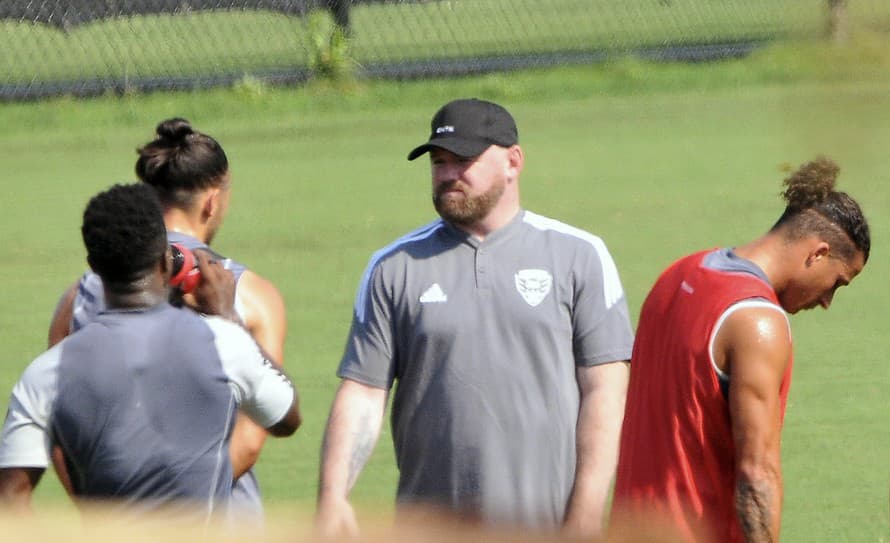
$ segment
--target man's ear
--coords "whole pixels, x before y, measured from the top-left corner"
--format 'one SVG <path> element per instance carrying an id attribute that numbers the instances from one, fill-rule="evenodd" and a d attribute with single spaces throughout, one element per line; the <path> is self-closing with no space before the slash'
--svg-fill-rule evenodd
<path id="1" fill-rule="evenodd" d="M 524 153 L 521 147 L 517 144 L 512 146 L 508 150 L 508 176 L 510 179 L 514 179 L 518 178 L 524 164 Z"/>
<path id="2" fill-rule="evenodd" d="M 209 188 L 203 196 L 202 215 L 206 218 L 213 217 L 218 212 L 219 206 L 219 196 L 220 188 Z"/>
<path id="3" fill-rule="evenodd" d="M 829 256 L 830 254 L 830 245 L 826 242 L 821 240 L 811 248 L 808 254 L 806 264 L 808 266 Z"/>

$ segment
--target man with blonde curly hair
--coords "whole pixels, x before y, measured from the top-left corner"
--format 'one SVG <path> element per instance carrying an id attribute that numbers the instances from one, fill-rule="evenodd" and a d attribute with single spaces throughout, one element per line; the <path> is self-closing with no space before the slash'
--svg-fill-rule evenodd
<path id="1" fill-rule="evenodd" d="M 829 308 L 837 289 L 850 283 L 862 271 L 870 252 L 869 227 L 856 200 L 834 188 L 839 169 L 830 159 L 820 158 L 806 164 L 785 180 L 786 209 L 774 226 L 761 237 L 738 247 L 703 251 L 678 260 L 659 277 L 642 307 L 631 364 L 631 373 L 621 443 L 615 495 L 616 514 L 659 514 L 670 519 L 694 542 L 778 541 L 783 490 L 780 462 L 780 437 L 792 366 L 792 337 L 787 314 L 817 307 Z"/>

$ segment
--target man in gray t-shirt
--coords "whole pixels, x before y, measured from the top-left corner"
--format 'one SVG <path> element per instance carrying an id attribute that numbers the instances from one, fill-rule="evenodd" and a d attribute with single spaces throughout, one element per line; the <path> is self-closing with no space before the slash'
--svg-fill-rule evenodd
<path id="1" fill-rule="evenodd" d="M 409 160 L 430 152 L 434 203 L 441 219 L 406 235 L 372 255 L 357 294 L 352 325 L 338 373 L 342 381 L 333 403 L 323 445 L 317 522 L 327 534 L 354 533 L 358 529 L 347 497 L 379 434 L 388 394 L 393 385 L 392 430 L 399 472 L 398 507 L 430 507 L 491 525 L 554 529 L 561 526 L 581 536 L 598 535 L 615 466 L 633 337 L 625 297 L 615 265 L 604 243 L 596 236 L 520 208 L 518 183 L 524 160 L 511 114 L 497 104 L 473 99 L 450 102 L 433 117 L 430 140 L 410 153 Z"/>

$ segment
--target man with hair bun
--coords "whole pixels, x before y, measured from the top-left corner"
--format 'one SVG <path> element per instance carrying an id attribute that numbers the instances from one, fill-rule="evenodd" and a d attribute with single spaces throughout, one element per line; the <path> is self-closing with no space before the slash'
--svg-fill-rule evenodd
<path id="1" fill-rule="evenodd" d="M 54 455 L 62 456 L 56 465 L 65 486 L 78 499 L 140 513 L 159 509 L 205 520 L 228 511 L 233 481 L 228 447 L 237 408 L 275 436 L 291 435 L 301 423 L 294 387 L 279 369 L 273 366 L 233 313 L 233 276 L 205 251 L 195 252 L 202 279 L 194 292 L 197 306 L 206 316 L 168 304 L 172 257 L 157 193 L 145 184 L 117 185 L 91 199 L 83 215 L 82 233 L 90 268 L 102 279 L 104 310 L 78 332 L 67 337 L 30 363 L 13 390 L 0 442 L 0 504 L 5 509 L 29 508 L 31 493 Z"/>
<path id="2" fill-rule="evenodd" d="M 792 367 L 792 337 L 787 314 L 817 307 L 828 309 L 838 288 L 849 284 L 862 270 L 870 253 L 869 227 L 856 200 L 834 188 L 839 169 L 833 161 L 821 157 L 802 166 L 785 180 L 785 212 L 766 234 L 744 245 L 700 252 L 678 260 L 662 273 L 642 306 L 631 363 L 631 373 L 620 450 L 612 520 L 621 525 L 621 515 L 659 515 L 670 519 L 692 542 L 778 542 L 783 490 L 780 457 L 780 437 Z"/>
<path id="3" fill-rule="evenodd" d="M 162 203 L 168 241 L 182 245 L 191 250 L 210 250 L 209 246 L 221 226 L 229 207 L 232 179 L 226 154 L 216 139 L 195 129 L 187 119 L 171 118 L 157 124 L 155 138 L 139 148 L 135 171 L 139 179 L 156 191 Z M 236 276 L 235 310 L 246 328 L 275 364 L 282 364 L 286 334 L 286 313 L 282 296 L 273 283 L 233 259 L 214 253 L 214 258 Z M 266 431 L 241 414 L 237 422 L 230 450 L 236 482 L 233 492 L 233 502 L 244 518 L 249 514 L 257 519 L 262 517 L 262 501 L 258 483 L 251 468 L 258 459 L 266 437 Z M 50 326 L 49 335 L 50 346 L 94 320 L 104 308 L 102 282 L 96 273 L 88 272 L 62 296 Z"/>

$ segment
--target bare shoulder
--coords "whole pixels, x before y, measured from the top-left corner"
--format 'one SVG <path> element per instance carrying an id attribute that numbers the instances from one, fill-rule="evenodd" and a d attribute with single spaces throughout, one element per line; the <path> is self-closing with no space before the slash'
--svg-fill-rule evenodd
<path id="1" fill-rule="evenodd" d="M 279 290 L 272 282 L 256 273 L 249 270 L 243 273 L 239 281 L 236 293 L 236 302 L 240 309 L 241 315 L 248 330 L 256 340 L 276 361 L 281 362 L 283 358 L 284 343 L 286 334 L 286 312 L 284 300 Z"/>
<path id="2" fill-rule="evenodd" d="M 787 314 L 777 306 L 769 303 L 753 303 L 740 306 L 726 317 L 715 339 L 714 350 L 715 362 L 727 373 L 734 375 L 747 368 L 757 367 L 773 372 L 782 373 L 790 360 L 792 345 L 791 333 Z"/>
<path id="3" fill-rule="evenodd" d="M 70 332 L 70 324 L 73 314 L 73 308 L 74 302 L 78 289 L 79 281 L 71 285 L 61 296 L 54 311 L 50 324 L 48 332 L 48 346 L 52 347 L 66 337 Z"/>
<path id="4" fill-rule="evenodd" d="M 274 283 L 260 275 L 250 270 L 246 270 L 242 275 L 239 281 L 238 288 L 238 293 L 239 297 L 243 297 L 244 302 L 251 302 L 256 304 L 275 305 L 279 305 L 283 308 L 284 302 L 279 290 Z"/>

